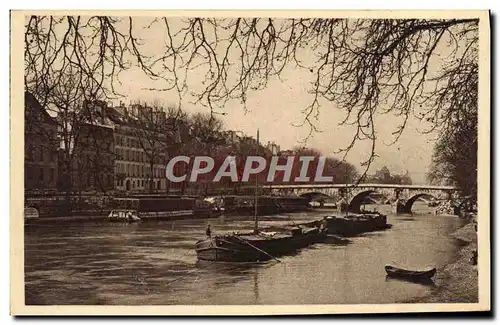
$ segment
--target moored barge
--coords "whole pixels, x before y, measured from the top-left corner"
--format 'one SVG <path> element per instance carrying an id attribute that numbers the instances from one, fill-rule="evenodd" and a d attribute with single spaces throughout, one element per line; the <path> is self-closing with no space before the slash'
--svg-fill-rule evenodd
<path id="1" fill-rule="evenodd" d="M 321 230 L 317 227 L 294 227 L 290 226 L 279 229 L 266 228 L 257 232 L 239 233 L 220 235 L 201 240 L 196 243 L 196 252 L 199 260 L 203 260 L 221 262 L 248 262 L 265 261 L 294 252 L 309 245 L 313 244 L 322 240 L 326 237 L 326 231 Z"/>
<path id="2" fill-rule="evenodd" d="M 372 213 L 350 214 L 342 217 L 330 216 L 325 217 L 326 225 L 328 233 L 347 237 L 351 236 L 355 236 L 363 233 L 391 228 L 393 226 L 387 223 L 387 216 L 377 212 L 370 212 Z"/>

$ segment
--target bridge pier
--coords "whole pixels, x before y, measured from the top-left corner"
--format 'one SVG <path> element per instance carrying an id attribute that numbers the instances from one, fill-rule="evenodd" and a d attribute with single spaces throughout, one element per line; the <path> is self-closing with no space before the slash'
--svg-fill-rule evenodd
<path id="1" fill-rule="evenodd" d="M 340 213 L 344 213 L 348 212 L 349 206 L 348 202 L 343 198 L 337 203 L 337 212 Z"/>
<path id="2" fill-rule="evenodd" d="M 397 199 L 391 203 L 391 209 L 392 213 L 396 215 L 401 214 L 411 213 L 411 211 L 407 211 L 407 209 L 406 205 L 404 201 L 400 199 Z"/>
<path id="3" fill-rule="evenodd" d="M 454 204 L 454 200 L 449 199 L 441 203 L 435 208 L 434 213 L 436 215 L 445 214 L 454 215 L 458 215 L 459 213 L 459 208 Z"/>

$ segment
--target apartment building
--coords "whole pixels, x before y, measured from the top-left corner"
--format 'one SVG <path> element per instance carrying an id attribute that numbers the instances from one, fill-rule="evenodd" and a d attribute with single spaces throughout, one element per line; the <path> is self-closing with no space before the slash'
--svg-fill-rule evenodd
<path id="1" fill-rule="evenodd" d="M 55 189 L 57 185 L 58 175 L 58 163 L 57 154 L 58 150 L 57 127 L 57 121 L 51 117 L 32 94 L 25 92 L 25 147 L 24 172 L 25 190 L 38 190 Z"/>
<path id="2" fill-rule="evenodd" d="M 118 107 L 108 107 L 107 111 L 108 117 L 113 125 L 114 133 L 115 168 L 115 189 L 125 191 L 144 191 L 148 190 L 163 191 L 167 189 L 166 166 L 166 160 L 167 144 L 166 133 L 163 131 L 165 116 L 164 112 L 154 111 L 152 108 L 138 105 L 133 105 L 127 108 L 123 104 Z"/>

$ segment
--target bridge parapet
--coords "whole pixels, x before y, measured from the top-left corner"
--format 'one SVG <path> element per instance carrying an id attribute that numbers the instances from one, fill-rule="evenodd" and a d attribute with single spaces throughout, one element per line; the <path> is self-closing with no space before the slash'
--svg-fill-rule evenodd
<path id="1" fill-rule="evenodd" d="M 429 197 L 439 201 L 447 200 L 452 201 L 457 200 L 458 193 L 455 187 L 449 186 L 415 185 L 389 184 L 309 184 L 301 185 L 289 184 L 285 185 L 278 185 L 272 186 L 271 192 L 275 194 L 304 196 L 312 200 L 318 197 L 327 196 L 335 200 L 340 210 L 344 211 L 346 209 L 351 212 L 360 212 L 361 206 L 366 198 L 375 193 L 385 198 L 384 202 L 389 201 L 393 206 L 394 213 L 411 213 L 411 208 L 414 202 L 423 197 Z"/>

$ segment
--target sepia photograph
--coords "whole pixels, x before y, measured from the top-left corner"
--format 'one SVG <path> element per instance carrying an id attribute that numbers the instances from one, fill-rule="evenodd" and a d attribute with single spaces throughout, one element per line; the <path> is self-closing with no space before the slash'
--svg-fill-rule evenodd
<path id="1" fill-rule="evenodd" d="M 11 315 L 99 314 L 160 315 L 248 315 L 478 311 L 490 311 L 490 12 L 481 11 L 14 11 L 11 16 Z"/>

